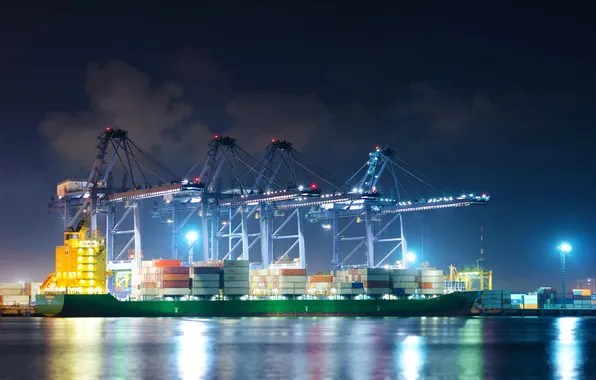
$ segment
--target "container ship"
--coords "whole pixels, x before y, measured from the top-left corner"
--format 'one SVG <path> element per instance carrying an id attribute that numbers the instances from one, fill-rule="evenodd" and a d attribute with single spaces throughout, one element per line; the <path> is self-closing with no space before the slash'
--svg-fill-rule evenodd
<path id="1" fill-rule="evenodd" d="M 305 269 L 285 268 L 251 269 L 247 260 L 221 260 L 196 263 L 192 266 L 183 266 L 179 260 L 141 260 L 128 272 L 106 271 L 105 249 L 102 238 L 87 239 L 85 226 L 80 225 L 75 229 L 66 232 L 64 245 L 56 248 L 56 271 L 50 275 L 42 285 L 42 293 L 36 296 L 36 312 L 45 316 L 68 317 L 232 317 L 259 316 L 460 316 L 471 315 L 474 304 L 480 298 L 480 292 L 457 292 L 445 295 L 443 271 L 429 268 L 392 269 L 388 268 L 355 268 L 308 276 Z"/>

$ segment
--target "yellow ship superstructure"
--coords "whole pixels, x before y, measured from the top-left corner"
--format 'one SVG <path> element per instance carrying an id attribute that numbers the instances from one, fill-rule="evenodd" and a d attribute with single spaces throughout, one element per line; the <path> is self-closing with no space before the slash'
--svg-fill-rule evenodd
<path id="1" fill-rule="evenodd" d="M 56 247 L 56 270 L 54 274 L 55 286 L 52 290 L 57 292 L 87 294 L 106 293 L 106 250 L 103 238 L 96 236 L 87 237 L 88 229 L 80 224 L 78 229 L 64 232 L 64 245 Z"/>

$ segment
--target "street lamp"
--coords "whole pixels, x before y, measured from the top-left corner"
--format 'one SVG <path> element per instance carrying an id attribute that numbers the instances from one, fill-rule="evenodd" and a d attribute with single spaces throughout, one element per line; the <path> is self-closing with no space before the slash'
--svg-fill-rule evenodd
<path id="1" fill-rule="evenodd" d="M 564 242 L 558 246 L 558 248 L 560 255 L 560 261 L 561 291 L 563 299 L 566 299 L 566 261 L 565 263 L 566 258 L 566 254 L 572 251 L 572 246 L 568 243 Z M 565 305 L 563 302 L 563 307 Z"/>
<path id="2" fill-rule="evenodd" d="M 198 238 L 198 233 L 194 231 L 191 231 L 187 233 L 186 237 L 189 247 L 189 264 L 192 265 L 193 263 L 193 249 L 194 243 Z"/>

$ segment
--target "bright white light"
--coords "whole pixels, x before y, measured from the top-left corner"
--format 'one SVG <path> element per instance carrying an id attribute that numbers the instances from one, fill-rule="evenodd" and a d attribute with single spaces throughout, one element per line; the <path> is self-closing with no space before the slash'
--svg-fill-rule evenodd
<path id="1" fill-rule="evenodd" d="M 572 251 L 572 246 L 568 243 L 563 243 L 558 247 L 562 252 L 567 253 Z"/>
<path id="2" fill-rule="evenodd" d="M 323 229 L 331 229 L 332 226 L 329 224 L 324 224 L 322 225 Z"/>
<path id="3" fill-rule="evenodd" d="M 298 190 L 301 191 L 305 190 L 304 189 L 304 187 L 305 186 L 302 185 L 298 186 Z"/>
<path id="4" fill-rule="evenodd" d="M 409 262 L 414 262 L 416 259 L 416 255 L 414 253 L 410 252 L 406 254 L 406 260 Z"/>
<path id="5" fill-rule="evenodd" d="M 193 231 L 191 231 L 187 233 L 186 238 L 189 243 L 190 244 L 194 243 L 198 238 L 198 236 L 197 232 Z"/>

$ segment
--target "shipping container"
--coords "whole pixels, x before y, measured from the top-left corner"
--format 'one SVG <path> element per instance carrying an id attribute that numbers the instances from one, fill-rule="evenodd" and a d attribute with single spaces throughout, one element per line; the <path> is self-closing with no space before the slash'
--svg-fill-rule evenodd
<path id="1" fill-rule="evenodd" d="M 353 282 L 352 285 L 352 289 L 363 289 L 364 287 L 364 283 L 360 282 Z"/>
<path id="2" fill-rule="evenodd" d="M 226 267 L 244 267 L 248 268 L 250 264 L 248 260 L 223 260 L 223 266 Z"/>
<path id="3" fill-rule="evenodd" d="M 176 274 L 189 276 L 189 268 L 185 267 L 177 267 L 171 266 L 173 267 L 162 267 L 161 269 L 163 274 Z"/>
<path id="4" fill-rule="evenodd" d="M 14 296 L 8 296 L 4 295 L 2 300 L 2 304 L 5 306 L 25 306 L 29 305 L 31 300 L 29 296 L 24 295 Z"/>
<path id="5" fill-rule="evenodd" d="M 185 281 L 164 281 L 160 283 L 158 283 L 158 287 L 161 288 L 185 288 L 189 289 L 189 281 L 187 280 Z"/>
<path id="6" fill-rule="evenodd" d="M 189 275 L 187 274 L 165 274 L 159 278 L 163 281 L 188 281 L 189 279 Z"/>
<path id="7" fill-rule="evenodd" d="M 248 273 L 244 274 L 224 274 L 223 276 L 223 280 L 226 281 L 248 281 L 249 279 Z"/>
<path id="8" fill-rule="evenodd" d="M 215 281 L 219 282 L 220 278 L 220 274 L 196 274 L 198 275 L 193 275 L 192 278 L 193 282 L 210 281 Z"/>
<path id="9" fill-rule="evenodd" d="M 306 276 L 306 269 L 280 269 L 280 275 L 285 276 Z"/>
<path id="10" fill-rule="evenodd" d="M 180 260 L 166 259 L 160 259 L 156 260 L 153 260 L 153 266 L 156 267 L 180 267 L 182 264 Z"/>
<path id="11" fill-rule="evenodd" d="M 219 288 L 220 286 L 220 282 L 219 280 L 213 281 L 194 281 L 193 279 L 192 283 L 192 287 L 193 289 L 200 288 Z"/>
<path id="12" fill-rule="evenodd" d="M 244 287 L 248 289 L 249 285 L 249 281 L 224 281 L 223 284 L 224 288 L 240 288 Z"/>
<path id="13" fill-rule="evenodd" d="M 14 283 L 0 283 L 0 290 L 15 289 L 20 289 L 18 290 L 24 289 L 24 283 L 16 282 Z"/>
<path id="14" fill-rule="evenodd" d="M 278 281 L 283 282 L 302 283 L 306 283 L 307 281 L 307 277 L 305 276 L 301 276 L 295 275 L 297 276 L 292 275 L 284 276 L 286 275 L 281 275 L 278 277 Z"/>
<path id="15" fill-rule="evenodd" d="M 233 274 L 248 275 L 249 271 L 248 267 L 239 266 L 235 266 L 229 267 L 224 266 L 223 271 L 223 273 L 228 274 Z"/>
<path id="16" fill-rule="evenodd" d="M 221 268 L 217 267 L 192 267 L 191 269 L 192 273 L 196 275 L 199 274 L 218 274 L 221 272 Z"/>

